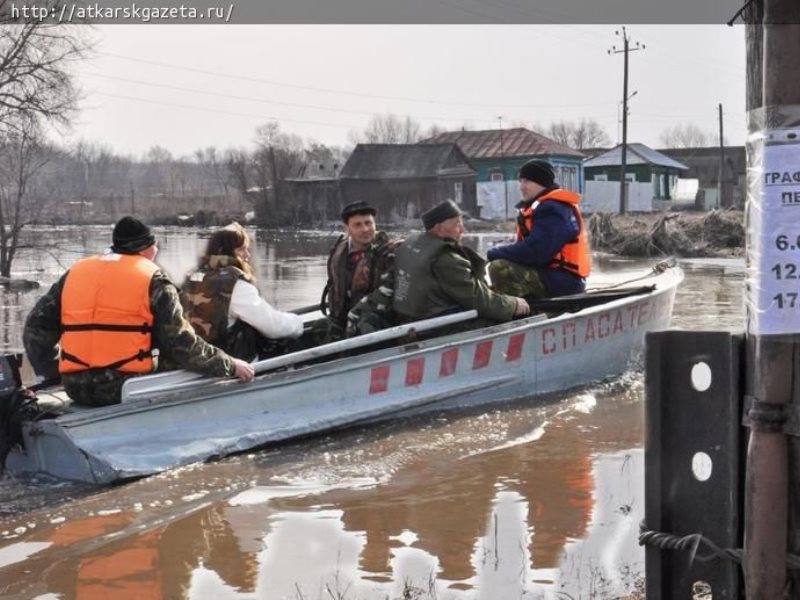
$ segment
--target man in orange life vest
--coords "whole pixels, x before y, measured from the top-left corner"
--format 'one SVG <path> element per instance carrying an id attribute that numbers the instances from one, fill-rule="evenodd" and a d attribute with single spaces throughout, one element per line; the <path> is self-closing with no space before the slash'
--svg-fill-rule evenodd
<path id="1" fill-rule="evenodd" d="M 95 406 L 119 403 L 122 385 L 127 378 L 152 372 L 183 368 L 214 376 L 234 376 L 246 382 L 254 378 L 254 368 L 244 361 L 233 358 L 196 335 L 191 325 L 184 316 L 176 287 L 153 261 L 158 251 L 152 231 L 138 219 L 126 216 L 115 225 L 110 253 L 81 259 L 40 298 L 26 320 L 23 337 L 26 353 L 36 373 L 47 378 L 61 376 L 67 394 L 77 403 Z"/>
<path id="2" fill-rule="evenodd" d="M 514 243 L 493 247 L 488 250 L 487 257 L 490 261 L 488 268 L 493 287 L 497 292 L 535 299 L 581 293 L 585 291 L 585 278 L 590 274 L 591 256 L 586 227 L 578 206 L 581 199 L 579 194 L 560 188 L 555 182 L 552 166 L 546 161 L 536 159 L 526 162 L 519 170 L 520 189 L 523 199 L 517 206 L 519 213 L 517 219 L 517 238 Z"/>

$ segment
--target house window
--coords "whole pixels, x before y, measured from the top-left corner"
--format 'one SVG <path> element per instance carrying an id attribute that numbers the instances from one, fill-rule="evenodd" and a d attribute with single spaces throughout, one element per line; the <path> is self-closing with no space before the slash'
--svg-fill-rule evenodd
<path id="1" fill-rule="evenodd" d="M 560 166 L 558 169 L 558 173 L 557 180 L 562 188 L 575 191 L 579 190 L 577 178 L 577 167 L 573 166 Z"/>
<path id="2" fill-rule="evenodd" d="M 495 169 L 490 172 L 490 181 L 504 181 L 505 178 L 503 172 L 499 169 Z"/>
<path id="3" fill-rule="evenodd" d="M 608 175 L 606 174 L 595 174 L 593 178 L 594 181 L 602 181 L 607 182 L 608 180 Z"/>
<path id="4" fill-rule="evenodd" d="M 652 178 L 653 190 L 653 197 L 659 200 L 662 196 L 662 184 L 661 175 L 657 174 L 653 174 Z"/>
<path id="5" fill-rule="evenodd" d="M 463 182 L 454 182 L 454 196 L 456 204 L 461 204 L 463 199 Z"/>

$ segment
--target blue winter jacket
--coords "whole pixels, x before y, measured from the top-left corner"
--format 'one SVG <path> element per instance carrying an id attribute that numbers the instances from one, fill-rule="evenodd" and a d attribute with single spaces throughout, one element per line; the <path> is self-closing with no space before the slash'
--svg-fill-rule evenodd
<path id="1" fill-rule="evenodd" d="M 487 253 L 488 260 L 504 259 L 519 264 L 535 268 L 550 297 L 581 293 L 585 291 L 585 279 L 563 269 L 547 267 L 564 245 L 576 239 L 580 229 L 572 209 L 568 204 L 556 201 L 548 201 L 542 203 L 534 209 L 533 216 L 534 228 L 524 239 L 513 243 L 490 248 Z M 532 201 L 519 203 L 516 208 L 529 206 Z M 539 197 L 553 190 L 548 189 L 542 192 Z"/>

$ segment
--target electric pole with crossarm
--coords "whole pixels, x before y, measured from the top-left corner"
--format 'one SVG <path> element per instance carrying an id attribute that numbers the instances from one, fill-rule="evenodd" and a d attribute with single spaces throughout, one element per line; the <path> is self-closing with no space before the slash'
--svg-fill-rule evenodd
<path id="1" fill-rule="evenodd" d="M 628 58 L 629 52 L 645 49 L 645 45 L 637 42 L 632 46 L 626 28 L 623 26 L 620 31 L 615 31 L 616 35 L 621 35 L 623 42 L 623 49 L 618 49 L 614 45 L 608 52 L 608 54 L 615 54 L 624 53 L 624 59 L 623 94 L 622 107 L 622 132 L 621 155 L 620 180 L 620 191 L 619 210 L 620 214 L 625 214 L 627 207 L 626 197 L 627 193 L 626 176 L 627 148 L 627 103 L 630 98 L 628 94 L 629 66 L 629 62 Z"/>

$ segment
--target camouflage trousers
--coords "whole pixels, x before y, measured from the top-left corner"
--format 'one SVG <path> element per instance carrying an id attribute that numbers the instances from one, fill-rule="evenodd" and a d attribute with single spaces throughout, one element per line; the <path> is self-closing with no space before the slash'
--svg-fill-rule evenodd
<path id="1" fill-rule="evenodd" d="M 62 381 L 67 394 L 75 403 L 90 406 L 103 406 L 120 403 L 122 386 L 125 380 L 133 376 L 133 373 L 124 373 L 108 369 L 94 369 L 62 375 Z"/>
<path id="2" fill-rule="evenodd" d="M 549 297 L 536 269 L 532 267 L 522 265 L 503 259 L 489 261 L 488 270 L 493 290 L 499 293 L 520 297 L 538 299 Z"/>
<path id="3" fill-rule="evenodd" d="M 326 317 L 325 317 L 306 323 L 303 334 L 300 338 L 289 341 L 289 351 L 297 351 L 310 348 L 344 339 L 345 335 L 344 329 L 335 321 Z"/>

